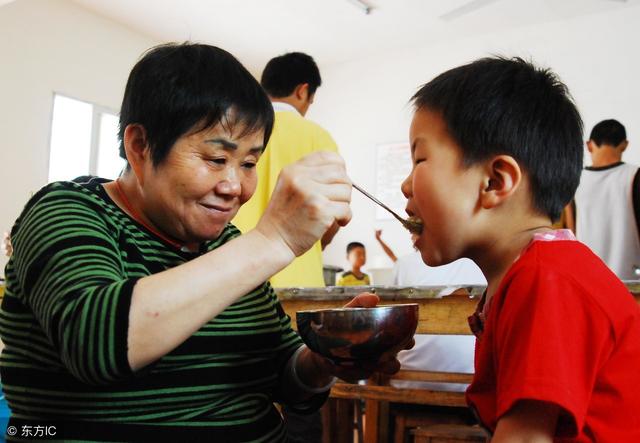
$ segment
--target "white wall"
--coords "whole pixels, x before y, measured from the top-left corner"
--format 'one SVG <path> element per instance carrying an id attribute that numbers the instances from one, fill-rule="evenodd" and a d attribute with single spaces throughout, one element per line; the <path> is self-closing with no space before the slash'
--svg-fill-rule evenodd
<path id="1" fill-rule="evenodd" d="M 582 113 L 587 131 L 598 121 L 605 118 L 618 118 L 626 125 L 631 143 L 625 159 L 640 164 L 640 122 L 637 109 L 640 93 L 635 80 L 639 71 L 640 7 L 496 33 L 474 38 L 380 54 L 338 65 L 321 67 L 324 83 L 308 116 L 329 129 L 340 145 L 353 180 L 374 191 L 374 148 L 377 143 L 407 141 L 411 110 L 406 102 L 419 86 L 444 70 L 492 53 L 533 57 L 539 64 L 551 66 L 569 86 Z M 0 190 L 0 231 L 10 228 L 30 194 L 45 184 L 47 179 L 50 124 L 53 92 L 58 92 L 118 110 L 129 70 L 141 53 L 158 42 L 92 13 L 67 0 L 17 0 L 0 7 Z M 349 241 L 360 240 L 369 248 L 369 267 L 392 267 L 375 241 L 373 231 L 376 227 L 384 229 L 383 236 L 399 256 L 411 249 L 407 233 L 394 221 L 376 222 L 373 204 L 354 194 L 353 222 L 341 231 L 325 252 L 325 262 L 346 267 L 344 248 Z M 6 263 L 3 256 L 0 260 L 0 276 Z"/>
<path id="2" fill-rule="evenodd" d="M 486 55 L 494 54 L 515 55 L 532 58 L 539 64 L 552 67 L 569 87 L 582 114 L 587 135 L 594 124 L 605 118 L 617 118 L 626 125 L 630 146 L 625 156 L 626 161 L 640 164 L 640 127 L 638 74 L 640 70 L 640 27 L 640 7 L 635 6 L 622 11 L 591 15 L 563 21 L 490 34 L 475 38 L 381 54 L 339 65 L 322 67 L 323 83 L 308 116 L 327 128 L 336 139 L 346 160 L 351 179 L 374 192 L 374 148 L 377 143 L 407 141 L 411 112 L 407 102 L 418 87 L 445 70 Z M 353 204 L 354 217 L 350 225 L 342 229 L 325 251 L 325 262 L 346 267 L 344 248 L 349 241 L 357 240 L 367 244 L 369 266 L 391 265 L 372 235 L 376 227 L 384 229 L 383 237 L 399 256 L 412 250 L 408 235 L 395 221 L 376 222 L 373 205 L 354 193 Z M 456 224 L 465 221 L 451 220 Z"/>
<path id="3" fill-rule="evenodd" d="M 128 73 L 141 53 L 158 42 L 85 10 L 66 0 L 19 0 L 0 7 L 0 161 L 0 231 L 9 230 L 30 194 L 46 184 L 48 171 L 49 140 L 53 93 L 57 92 L 114 109 L 119 109 Z M 4 273 L 5 257 L 0 259 L 0 276 Z"/>

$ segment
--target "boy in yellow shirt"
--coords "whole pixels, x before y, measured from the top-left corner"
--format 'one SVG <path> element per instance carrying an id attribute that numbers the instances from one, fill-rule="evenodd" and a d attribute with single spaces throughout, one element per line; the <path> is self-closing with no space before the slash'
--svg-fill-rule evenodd
<path id="1" fill-rule="evenodd" d="M 364 244 L 357 242 L 350 242 L 347 247 L 347 258 L 351 265 L 351 270 L 342 274 L 337 283 L 337 286 L 366 286 L 370 285 L 370 279 L 368 275 L 360 270 L 366 264 L 366 250 Z"/>

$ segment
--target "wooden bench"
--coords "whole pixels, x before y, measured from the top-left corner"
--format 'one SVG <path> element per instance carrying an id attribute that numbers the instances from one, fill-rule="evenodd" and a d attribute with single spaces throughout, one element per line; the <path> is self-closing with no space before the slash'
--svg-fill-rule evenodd
<path id="1" fill-rule="evenodd" d="M 461 443 L 474 442 L 483 443 L 487 441 L 488 435 L 484 430 L 477 426 L 470 426 L 464 427 L 444 424 L 446 425 L 437 425 L 425 427 L 419 427 L 411 431 L 414 438 L 414 443 Z"/>

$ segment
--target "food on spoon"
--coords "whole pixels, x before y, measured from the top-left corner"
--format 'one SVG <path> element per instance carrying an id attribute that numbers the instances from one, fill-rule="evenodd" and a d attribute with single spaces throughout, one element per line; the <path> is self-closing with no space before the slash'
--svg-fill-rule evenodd
<path id="1" fill-rule="evenodd" d="M 419 218 L 414 216 L 410 216 L 406 221 L 405 226 L 411 233 L 420 234 L 421 234 L 423 227 L 423 221 Z"/>

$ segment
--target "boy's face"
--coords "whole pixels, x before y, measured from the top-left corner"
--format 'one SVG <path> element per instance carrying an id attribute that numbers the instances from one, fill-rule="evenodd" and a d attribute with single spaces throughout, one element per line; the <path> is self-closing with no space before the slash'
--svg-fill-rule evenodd
<path id="1" fill-rule="evenodd" d="M 354 267 L 363 267 L 366 262 L 366 252 L 364 248 L 360 247 L 353 248 L 348 254 L 347 258 L 350 264 Z"/>
<path id="2" fill-rule="evenodd" d="M 479 210 L 479 197 L 482 186 L 482 176 L 479 166 L 464 167 L 462 160 L 462 151 L 448 133 L 445 122 L 439 113 L 424 109 L 415 111 L 410 130 L 413 169 L 402 185 L 402 191 L 408 199 L 407 213 L 420 218 L 424 224 L 423 230 L 415 242 L 415 246 L 421 253 L 423 261 L 429 265 L 436 266 L 448 263 L 464 256 L 469 244 L 472 216 Z"/>

